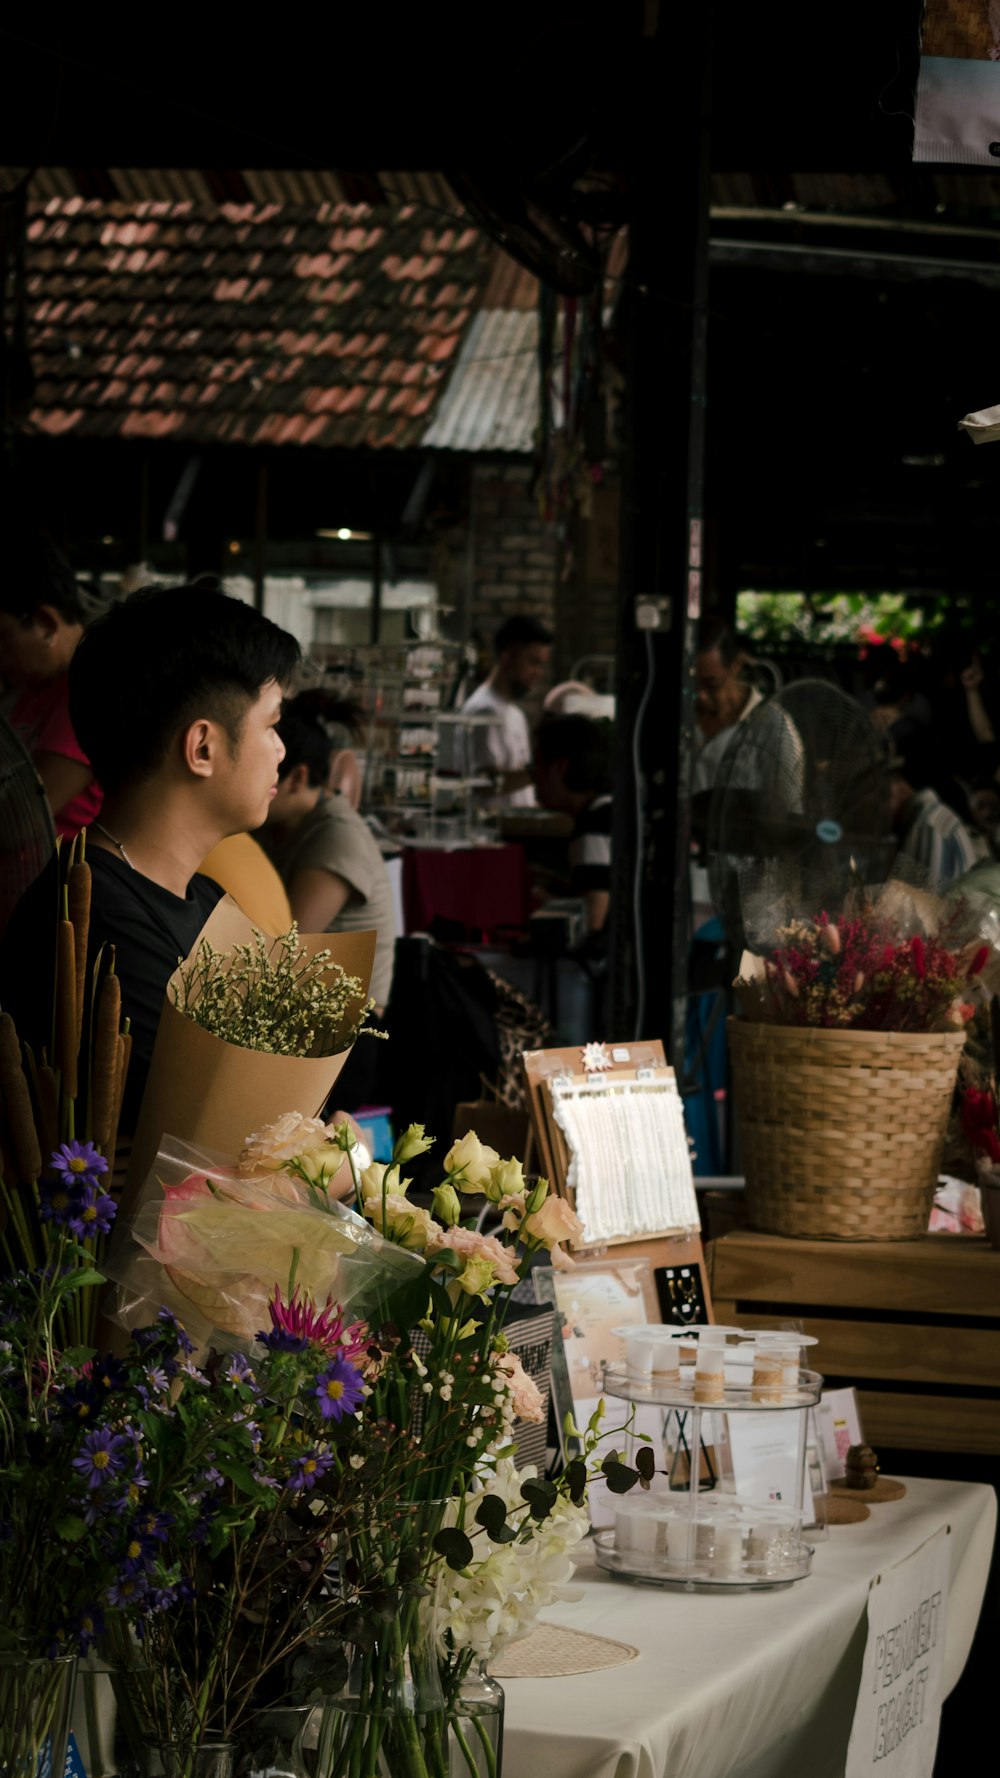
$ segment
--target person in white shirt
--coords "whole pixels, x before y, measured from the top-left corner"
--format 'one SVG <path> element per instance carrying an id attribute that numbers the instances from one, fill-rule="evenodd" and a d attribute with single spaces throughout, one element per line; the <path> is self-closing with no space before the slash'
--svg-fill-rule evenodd
<path id="1" fill-rule="evenodd" d="M 517 614 L 506 620 L 494 638 L 495 664 L 488 678 L 465 700 L 461 714 L 492 717 L 490 724 L 472 730 L 472 756 L 475 769 L 493 774 L 496 784 L 496 807 L 507 808 L 534 806 L 532 748 L 527 719 L 518 704 L 543 681 L 549 669 L 552 636 L 535 618 Z"/>

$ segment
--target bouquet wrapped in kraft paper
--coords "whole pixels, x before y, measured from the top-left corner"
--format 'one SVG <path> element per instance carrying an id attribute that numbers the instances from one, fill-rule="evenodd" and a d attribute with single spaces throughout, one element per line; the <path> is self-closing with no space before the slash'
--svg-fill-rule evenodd
<path id="1" fill-rule="evenodd" d="M 276 939 L 264 938 L 228 896 L 216 906 L 191 952 L 171 977 L 159 1026 L 125 1183 L 123 1210 L 133 1212 L 165 1134 L 213 1151 L 239 1154 L 249 1132 L 277 1119 L 291 1104 L 311 1116 L 324 1106 L 372 1006 L 368 993 L 375 943 L 375 931 L 300 935 L 295 927 Z"/>

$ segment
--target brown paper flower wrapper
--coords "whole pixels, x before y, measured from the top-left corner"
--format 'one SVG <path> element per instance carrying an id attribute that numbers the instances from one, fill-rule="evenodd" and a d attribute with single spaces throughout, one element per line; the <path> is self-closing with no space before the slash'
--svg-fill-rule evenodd
<path id="1" fill-rule="evenodd" d="M 202 1147 L 238 1157 L 249 1135 L 292 1109 L 314 1117 L 323 1107 L 349 1055 L 351 1045 L 317 1058 L 283 1056 L 234 1047 L 196 1024 L 173 1006 L 168 990 L 158 1031 L 124 1187 L 120 1219 L 132 1212 L 165 1133 Z M 366 1000 L 376 944 L 374 930 L 335 934 L 299 934 L 299 942 L 311 955 L 328 948 L 332 965 L 361 980 Z M 217 904 L 185 963 L 190 963 L 204 938 L 219 952 L 252 940 L 253 925 L 228 895 Z M 350 1010 L 343 1027 L 346 1034 L 354 1022 Z"/>

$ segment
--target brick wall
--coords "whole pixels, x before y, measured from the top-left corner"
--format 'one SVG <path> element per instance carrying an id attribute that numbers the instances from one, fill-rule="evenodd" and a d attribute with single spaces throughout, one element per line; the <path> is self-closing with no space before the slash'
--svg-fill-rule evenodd
<path id="1" fill-rule="evenodd" d="M 614 655 L 617 605 L 618 493 L 613 482 L 596 488 L 588 517 L 575 513 L 564 528 L 541 517 L 533 488 L 533 467 L 525 462 L 478 462 L 470 465 L 466 497 L 467 521 L 448 532 L 435 566 L 444 603 L 453 607 L 446 634 L 479 644 L 484 671 L 488 667 L 493 634 L 505 618 L 516 612 L 533 615 L 553 631 L 552 683 L 568 677 L 571 666 L 582 658 Z M 592 674 L 604 690 L 606 674 L 596 665 Z"/>
<path id="2" fill-rule="evenodd" d="M 541 517 L 532 487 L 533 472 L 531 464 L 476 463 L 470 478 L 467 550 L 465 634 L 488 644 L 499 623 L 514 612 L 532 615 L 549 627 L 553 627 L 559 550 L 556 528 Z"/>

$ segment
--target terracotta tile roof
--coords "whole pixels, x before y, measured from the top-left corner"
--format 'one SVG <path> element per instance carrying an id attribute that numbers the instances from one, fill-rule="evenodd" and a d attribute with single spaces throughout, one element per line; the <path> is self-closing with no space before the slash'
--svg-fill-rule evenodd
<path id="1" fill-rule="evenodd" d="M 29 425 L 45 433 L 180 439 L 198 443 L 288 444 L 405 449 L 419 444 L 490 272 L 494 249 L 472 225 L 416 206 L 385 208 L 329 203 L 306 207 L 259 203 L 198 205 L 191 201 L 105 202 L 55 197 L 32 209 L 28 227 L 29 344 L 38 385 Z"/>

